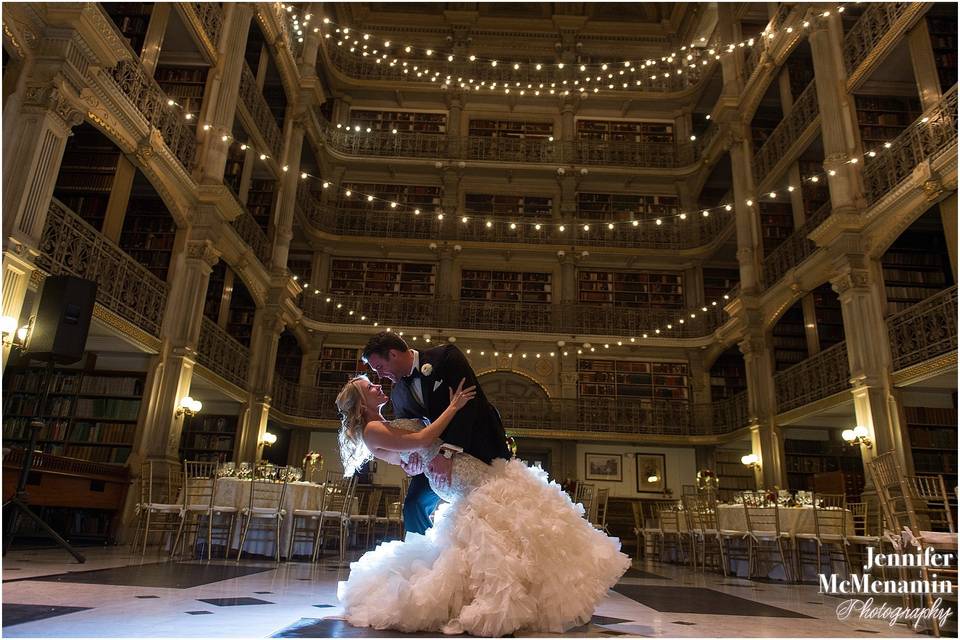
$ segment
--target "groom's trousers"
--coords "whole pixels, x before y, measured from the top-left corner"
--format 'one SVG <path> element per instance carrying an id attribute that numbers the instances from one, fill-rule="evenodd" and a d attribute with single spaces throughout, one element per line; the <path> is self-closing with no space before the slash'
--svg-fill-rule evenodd
<path id="1" fill-rule="evenodd" d="M 404 529 L 408 532 L 423 534 L 432 526 L 430 518 L 440 501 L 439 497 L 430 487 L 428 479 L 423 473 L 412 477 L 409 484 L 403 508 Z"/>

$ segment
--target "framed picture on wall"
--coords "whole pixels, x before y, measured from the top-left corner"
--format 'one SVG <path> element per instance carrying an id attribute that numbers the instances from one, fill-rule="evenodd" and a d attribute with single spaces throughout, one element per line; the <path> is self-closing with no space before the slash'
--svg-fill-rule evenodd
<path id="1" fill-rule="evenodd" d="M 622 454 L 608 453 L 585 453 L 585 480 L 590 480 L 614 482 L 618 482 L 622 481 Z"/>
<path id="2" fill-rule="evenodd" d="M 653 493 L 664 494 L 666 491 L 665 468 L 665 454 L 636 453 L 637 475 L 637 493 Z"/>

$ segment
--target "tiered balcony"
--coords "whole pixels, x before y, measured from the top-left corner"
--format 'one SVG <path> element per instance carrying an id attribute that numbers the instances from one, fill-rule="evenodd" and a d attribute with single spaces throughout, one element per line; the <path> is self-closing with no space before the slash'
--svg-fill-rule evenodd
<path id="1" fill-rule="evenodd" d="M 242 67 L 239 93 L 240 103 L 250 117 L 251 131 L 261 138 L 258 142 L 266 147 L 275 161 L 279 162 L 282 156 L 283 140 L 282 133 L 259 86 L 253 73 L 245 62 Z"/>
<path id="2" fill-rule="evenodd" d="M 832 203 L 827 201 L 773 251 L 763 259 L 762 276 L 764 287 L 768 288 L 780 281 L 789 270 L 799 265 L 817 250 L 816 244 L 807 236 L 828 218 L 832 210 Z"/>
<path id="3" fill-rule="evenodd" d="M 467 223 L 452 217 L 440 222 L 434 215 L 414 216 L 410 213 L 391 210 L 350 209 L 320 204 L 301 183 L 297 196 L 297 205 L 301 215 L 318 231 L 338 236 L 399 238 L 469 242 L 551 245 L 566 245 L 631 248 L 672 249 L 694 249 L 708 245 L 722 237 L 732 221 L 732 213 L 717 211 L 708 218 L 699 217 L 686 223 L 676 223 L 657 226 L 646 222 L 637 227 L 619 225 L 610 231 L 603 222 L 593 221 L 589 231 L 583 231 L 582 220 L 560 233 L 555 220 L 545 222 L 539 231 L 529 224 L 520 224 L 511 230 L 510 225 L 518 220 L 482 215 L 468 215 Z"/>
<path id="4" fill-rule="evenodd" d="M 397 297 L 369 295 L 361 296 L 335 295 L 336 301 L 328 303 L 325 295 L 304 294 L 301 304 L 306 317 L 317 322 L 338 323 L 360 321 L 362 317 L 375 318 L 382 324 L 394 324 L 400 326 L 438 327 L 477 330 L 613 336 L 639 336 L 646 331 L 652 335 L 655 327 L 662 327 L 662 338 L 691 338 L 709 336 L 724 322 L 724 312 L 718 307 L 709 307 L 706 313 L 701 309 L 687 310 L 647 309 L 573 303 L 554 304 L 512 303 L 461 300 L 447 301 L 431 298 Z M 665 330 L 666 323 L 674 323 L 673 330 Z M 683 324 L 676 323 L 682 316 Z"/>
<path id="5" fill-rule="evenodd" d="M 320 133 L 324 142 L 331 150 L 347 156 L 406 158 L 430 160 L 451 160 L 488 161 L 501 163 L 570 164 L 659 169 L 678 169 L 690 166 L 698 160 L 697 147 L 689 141 L 669 143 L 579 140 L 566 142 L 546 139 L 496 138 L 480 136 L 466 136 L 454 138 L 444 133 L 419 133 L 382 131 L 358 132 L 348 127 L 337 128 L 320 119 Z"/>
<path id="6" fill-rule="evenodd" d="M 253 252 L 264 266 L 269 269 L 272 252 L 272 247 L 269 238 L 248 210 L 238 203 L 242 208 L 242 213 L 231 221 L 231 225 L 243 241 Z"/>
<path id="7" fill-rule="evenodd" d="M 97 283 L 97 302 L 104 307 L 154 338 L 159 338 L 167 297 L 167 285 L 76 214 L 54 198 L 50 204 L 40 244 L 40 254 L 36 259 L 36 266 L 48 275 L 68 274 L 91 280 Z"/>
<path id="8" fill-rule="evenodd" d="M 917 166 L 928 160 L 934 162 L 946 153 L 951 158 L 956 159 L 957 131 L 957 88 L 955 84 L 943 97 L 939 104 L 929 109 L 894 139 L 889 149 L 885 149 L 874 158 L 866 158 L 863 176 L 865 194 L 870 205 L 875 203 L 912 175 Z"/>
<path id="9" fill-rule="evenodd" d="M 841 342 L 775 375 L 774 380 L 778 411 L 781 413 L 804 406 L 849 389 L 850 376 L 846 342 Z"/>
<path id="10" fill-rule="evenodd" d="M 250 356 L 249 349 L 229 335 L 223 328 L 207 318 L 203 316 L 200 335 L 197 348 L 198 364 L 240 388 L 245 389 L 248 383 L 248 372 Z"/>
<path id="11" fill-rule="evenodd" d="M 947 289 L 905 310 L 890 317 L 887 321 L 889 333 L 893 369 L 896 373 L 952 353 L 955 361 L 958 346 L 957 341 L 957 285 Z"/>
<path id="12" fill-rule="evenodd" d="M 874 2 L 866 5 L 860 17 L 844 37 L 843 48 L 844 63 L 848 77 L 848 89 L 852 90 L 868 77 L 873 67 L 881 62 L 884 56 L 900 41 L 900 37 L 909 27 L 928 7 L 928 3 L 888 2 Z"/>
<path id="13" fill-rule="evenodd" d="M 753 172 L 758 191 L 766 191 L 764 182 L 768 177 L 780 175 L 789 164 L 795 161 L 797 155 L 802 152 L 815 130 L 815 126 L 819 121 L 819 109 L 815 81 L 811 81 L 796 100 L 790 112 L 773 131 L 769 138 L 755 154 L 753 160 Z"/>

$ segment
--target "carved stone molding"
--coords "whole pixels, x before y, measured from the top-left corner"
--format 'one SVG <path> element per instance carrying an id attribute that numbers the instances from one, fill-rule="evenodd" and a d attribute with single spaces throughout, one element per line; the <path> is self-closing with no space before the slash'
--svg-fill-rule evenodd
<path id="1" fill-rule="evenodd" d="M 36 110 L 42 109 L 54 113 L 62 122 L 66 129 L 71 129 L 81 124 L 84 120 L 85 110 L 76 107 L 73 102 L 60 88 L 50 85 L 35 85 L 26 87 L 24 106 Z"/>
<path id="2" fill-rule="evenodd" d="M 201 260 L 212 268 L 220 261 L 221 253 L 215 249 L 212 242 L 208 240 L 189 242 L 186 248 L 186 256 L 188 260 Z"/>

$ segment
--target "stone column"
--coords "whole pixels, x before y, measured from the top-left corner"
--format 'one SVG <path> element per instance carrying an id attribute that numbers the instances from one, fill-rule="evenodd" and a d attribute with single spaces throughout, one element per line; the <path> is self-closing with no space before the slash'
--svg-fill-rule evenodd
<path id="1" fill-rule="evenodd" d="M 926 19 L 921 18 L 909 32 L 907 40 L 909 48 L 913 72 L 921 102 L 922 109 L 926 110 L 935 106 L 939 103 L 942 97 L 941 87 Z"/>
<path id="2" fill-rule="evenodd" d="M 438 321 L 442 326 L 449 326 L 453 312 L 453 299 L 460 297 L 455 289 L 454 251 L 452 247 L 444 245 L 438 249 L 439 266 L 436 283 L 435 294 L 439 307 Z"/>
<path id="3" fill-rule="evenodd" d="M 279 183 L 280 193 L 276 204 L 277 208 L 274 218 L 277 222 L 273 239 L 272 269 L 282 271 L 286 269 L 290 245 L 293 235 L 293 227 L 296 203 L 296 193 L 301 181 L 299 169 L 305 130 L 304 113 L 285 118 L 285 143 L 283 165 L 289 169 L 282 173 Z"/>
<path id="4" fill-rule="evenodd" d="M 41 237 L 68 136 L 73 128 L 83 122 L 83 111 L 73 106 L 75 102 L 60 88 L 53 85 L 27 85 L 19 113 L 4 112 L 16 124 L 16 134 L 9 136 L 4 146 L 2 203 L 3 207 L 3 303 L 2 314 L 19 319 L 33 267 L 34 256 L 38 255 Z M 5 367 L 8 348 L 3 348 L 3 362 Z"/>
<path id="5" fill-rule="evenodd" d="M 149 364 L 145 384 L 141 416 L 142 424 L 136 435 L 132 453 L 127 463 L 134 485 L 142 462 L 149 460 L 163 460 L 179 463 L 179 448 L 185 416 L 176 414 L 181 399 L 189 394 L 197 356 L 197 348 L 201 329 L 203 308 L 212 267 L 219 260 L 219 255 L 213 247 L 215 234 L 201 232 L 176 243 L 179 248 L 172 257 L 171 271 L 173 275 L 161 328 L 161 352 L 152 358 Z M 135 520 L 136 491 L 129 491 L 122 519 L 126 533 Z M 189 232 L 181 230 L 179 235 L 184 236 Z"/>
<path id="6" fill-rule="evenodd" d="M 739 53 L 731 55 L 726 53 L 726 48 L 717 50 L 721 56 L 720 60 L 723 83 L 722 93 L 726 96 L 738 98 L 742 91 L 743 86 L 742 73 L 742 58 Z M 732 3 L 717 3 L 717 29 L 720 42 L 725 44 L 738 42 L 739 29 L 733 15 L 736 5 Z"/>
<path id="7" fill-rule="evenodd" d="M 455 224 L 458 222 L 454 218 L 460 210 L 460 188 L 462 176 L 460 169 L 450 167 L 445 167 L 442 174 L 443 192 L 441 199 L 441 208 L 445 216 L 444 224 Z M 433 216 L 434 212 L 423 211 L 422 213 Z"/>
<path id="8" fill-rule="evenodd" d="M 575 257 L 571 253 L 559 251 L 558 256 L 561 266 L 560 300 L 563 304 L 574 304 L 577 300 L 577 286 Z"/>
<path id="9" fill-rule="evenodd" d="M 958 237 L 958 194 L 954 190 L 950 195 L 939 203 L 942 224 L 946 241 L 950 263 L 954 280 L 956 282 L 958 278 L 958 255 L 957 251 Z"/>
<path id="10" fill-rule="evenodd" d="M 312 26 L 304 31 L 303 40 L 301 53 L 297 61 L 301 77 L 316 76 L 316 64 L 318 56 L 321 36 L 320 32 L 314 32 L 314 27 Z M 311 24 L 319 23 L 321 18 L 318 14 L 322 7 L 320 3 L 308 3 L 303 9 L 305 18 L 308 14 Z"/>
<path id="11" fill-rule="evenodd" d="M 833 10 L 829 17 L 812 20 L 809 38 L 812 55 L 819 109 L 821 116 L 821 130 L 824 153 L 824 166 L 828 173 L 828 182 L 834 215 L 855 214 L 864 204 L 860 170 L 862 163 L 850 163 L 851 159 L 861 157 L 858 141 L 859 137 L 855 106 L 852 96 L 846 92 L 847 77 L 843 63 L 843 29 L 840 14 Z"/>
<path id="12" fill-rule="evenodd" d="M 757 487 L 786 487 L 785 457 L 782 433 L 776 422 L 776 401 L 773 380 L 773 365 L 772 350 L 768 336 L 757 329 L 749 331 L 744 340 L 738 344 L 744 356 L 748 393 L 748 402 L 752 451 L 759 456 L 761 467 L 755 471 Z"/>
<path id="13" fill-rule="evenodd" d="M 255 314 L 253 330 L 251 340 L 247 411 L 241 424 L 237 449 L 238 460 L 257 462 L 262 456 L 261 437 L 267 429 L 278 341 L 285 325 L 279 306 L 272 305 L 258 308 Z"/>
<path id="14" fill-rule="evenodd" d="M 574 157 L 573 150 L 576 139 L 576 134 L 575 119 L 577 107 L 577 98 L 570 96 L 565 96 L 561 105 L 561 126 L 559 140 L 561 144 L 561 152 L 557 158 L 559 162 L 569 161 Z"/>
<path id="15" fill-rule="evenodd" d="M 310 289 L 315 289 L 325 293 L 329 284 L 330 262 L 330 256 L 324 247 L 312 253 L 312 261 L 310 282 Z"/>
<path id="16" fill-rule="evenodd" d="M 345 127 L 349 126 L 349 117 L 352 99 L 349 95 L 342 94 L 334 96 L 334 101 L 332 115 L 332 125 L 341 124 Z"/>
<path id="17" fill-rule="evenodd" d="M 846 233 L 841 235 L 828 247 L 833 273 L 830 282 L 839 296 L 843 320 L 857 424 L 868 429 L 874 448 L 860 447 L 866 464 L 874 455 L 894 450 L 903 468 L 910 468 L 909 444 L 904 427 L 900 422 L 891 375 L 891 360 L 888 331 L 883 312 L 883 286 L 881 265 L 878 261 L 869 259 L 863 255 L 858 234 Z"/>
<path id="18" fill-rule="evenodd" d="M 169 3 L 155 3 L 151 11 L 148 26 L 144 37 L 144 41 L 140 59 L 141 63 L 148 75 L 154 76 L 161 52 L 173 5 Z"/>
<path id="19" fill-rule="evenodd" d="M 222 183 L 230 141 L 222 141 L 222 134 L 232 132 L 242 71 L 246 63 L 244 54 L 250 22 L 253 12 L 253 4 L 239 3 L 226 3 L 224 10 L 225 17 L 218 48 L 219 57 L 217 66 L 212 69 L 209 75 L 203 110 L 205 123 L 211 126 L 210 131 L 199 130 L 202 144 L 198 157 L 199 182 L 209 184 Z"/>
<path id="20" fill-rule="evenodd" d="M 761 235 L 759 229 L 759 210 L 753 177 L 751 142 L 745 126 L 739 123 L 728 122 L 732 140 L 730 155 L 733 174 L 733 201 L 737 246 L 737 257 L 740 268 L 741 291 L 748 294 L 759 293 L 762 288 L 761 280 L 763 251 Z"/>
<path id="21" fill-rule="evenodd" d="M 446 129 L 448 140 L 448 146 L 451 157 L 459 157 L 462 150 L 461 143 L 464 136 L 462 132 L 462 117 L 465 99 L 463 91 L 458 88 L 452 88 L 447 90 L 446 98 L 448 110 Z"/>

